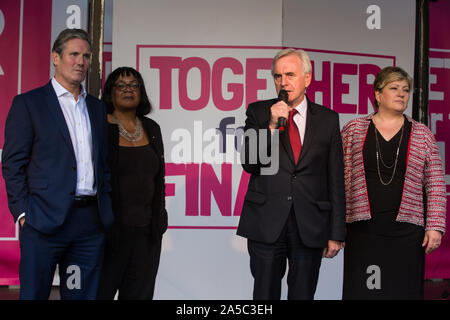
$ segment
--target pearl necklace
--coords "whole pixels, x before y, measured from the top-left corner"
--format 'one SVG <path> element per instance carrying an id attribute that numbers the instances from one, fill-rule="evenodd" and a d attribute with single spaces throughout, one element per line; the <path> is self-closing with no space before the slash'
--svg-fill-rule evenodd
<path id="1" fill-rule="evenodd" d="M 113 123 L 117 123 L 119 130 L 119 134 L 125 139 L 132 142 L 138 141 L 142 139 L 143 135 L 143 130 L 141 121 L 136 116 L 136 128 L 134 132 L 135 133 L 131 133 L 126 130 L 118 119 L 113 115 L 112 114 Z"/>

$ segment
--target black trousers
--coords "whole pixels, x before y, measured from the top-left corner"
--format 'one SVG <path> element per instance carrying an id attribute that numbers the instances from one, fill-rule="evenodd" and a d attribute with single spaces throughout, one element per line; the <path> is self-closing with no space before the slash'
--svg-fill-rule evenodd
<path id="1" fill-rule="evenodd" d="M 281 282 L 286 272 L 287 260 L 289 267 L 287 280 L 288 288 L 288 300 L 312 300 L 316 289 L 323 251 L 323 248 L 309 248 L 303 245 L 298 230 L 293 209 L 292 208 L 288 220 L 278 240 L 274 243 L 263 243 L 248 239 L 248 249 L 250 257 L 250 264 L 251 272 L 254 278 L 254 284 L 253 299 L 258 300 L 279 300 L 281 296 Z"/>
<path id="2" fill-rule="evenodd" d="M 156 241 L 150 239 L 150 227 L 137 227 L 115 226 L 107 236 L 105 254 L 105 258 L 101 275 L 97 299 L 104 300 L 112 300 L 119 289 L 118 300 L 151 300 L 153 297 L 156 277 L 160 259 L 161 247 L 161 240 Z"/>

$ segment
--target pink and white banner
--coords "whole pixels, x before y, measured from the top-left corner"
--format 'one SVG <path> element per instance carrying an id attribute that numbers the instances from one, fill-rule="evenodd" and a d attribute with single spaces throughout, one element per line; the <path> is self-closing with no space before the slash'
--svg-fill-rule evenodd
<path id="1" fill-rule="evenodd" d="M 51 66 L 52 28 L 58 29 L 57 34 L 71 21 L 77 26 L 78 21 L 79 5 L 74 5 L 74 1 L 63 8 L 64 15 L 56 15 L 61 11 L 54 6 L 53 0 L 1 0 L 0 5 L 0 146 L 3 147 L 4 141 L 4 126 L 7 114 L 11 105 L 13 97 L 18 94 L 46 84 L 50 80 Z M 4 181 L 0 174 L 0 285 L 15 285 L 19 284 L 18 274 L 20 254 L 18 238 L 18 226 L 14 222 L 8 208 Z M 64 20 L 62 24 L 57 23 L 60 19 Z M 57 2 L 60 6 L 63 2 Z M 58 16 L 56 20 L 53 15 Z"/>
<path id="2" fill-rule="evenodd" d="M 254 101 L 276 97 L 270 69 L 273 56 L 283 47 L 303 48 L 310 54 L 314 65 L 313 81 L 307 92 L 310 98 L 340 113 L 341 125 L 356 117 L 365 115 L 373 111 L 373 93 L 372 84 L 376 73 L 387 65 L 399 65 L 413 75 L 414 59 L 415 0 L 386 1 L 346 0 L 338 1 L 316 0 L 230 0 L 225 3 L 219 0 L 191 0 L 187 1 L 167 0 L 133 0 L 133 6 L 118 0 L 114 2 L 114 21 L 127 21 L 133 16 L 133 23 L 113 24 L 112 67 L 133 66 L 142 73 L 154 111 L 149 116 L 161 125 L 165 147 L 167 196 L 166 201 L 169 218 L 169 229 L 163 240 L 163 247 L 155 292 L 155 299 L 251 299 L 253 282 L 250 272 L 246 240 L 235 235 L 248 180 L 239 163 L 239 154 L 247 104 Z M 342 286 L 342 252 L 335 259 L 323 259 L 315 299 L 340 299 Z M 283 282 L 282 299 L 286 294 L 286 286 Z M 411 114 L 411 103 L 406 113 Z"/>
<path id="3" fill-rule="evenodd" d="M 51 33 L 51 0 L 36 1 L 26 0 L 21 1 L 13 0 L 3 0 L 0 4 L 0 145 L 3 146 L 4 140 L 4 123 L 13 98 L 17 94 L 26 91 L 43 84 L 49 80 L 50 69 Z M 0 285 L 14 285 L 19 283 L 18 276 L 19 251 L 18 230 L 8 209 L 4 180 L 0 176 Z"/>
<path id="4" fill-rule="evenodd" d="M 450 278 L 450 237 L 448 232 L 450 217 L 450 126 L 450 39 L 445 31 L 450 29 L 450 1 L 440 1 L 430 2 L 430 15 L 429 19 L 430 23 L 429 78 L 429 125 L 437 140 L 443 162 L 447 192 L 447 232 L 444 236 L 440 248 L 426 257 L 426 278 L 439 278 L 446 279 Z"/>
<path id="5" fill-rule="evenodd" d="M 275 90 L 270 72 L 273 57 L 282 47 L 242 46 L 173 45 L 149 45 L 141 44 L 136 46 L 136 67 L 145 78 L 157 113 L 163 113 L 172 118 L 170 125 L 164 125 L 163 130 L 170 126 L 165 142 L 165 147 L 168 152 L 166 167 L 166 195 L 169 203 L 176 202 L 184 206 L 184 214 L 178 209 L 176 219 L 172 218 L 168 229 L 236 229 L 248 183 L 249 175 L 242 171 L 239 160 L 243 133 L 242 117 L 248 104 L 257 100 L 272 98 Z M 396 63 L 394 56 L 302 48 L 308 52 L 312 60 L 314 75 L 307 93 L 312 100 L 322 99 L 323 103 L 343 115 L 364 115 L 373 110 L 373 98 L 372 80 L 381 68 Z M 211 214 L 213 198 L 220 214 Z M 216 113 L 214 118 L 199 115 L 208 111 Z M 236 111 L 238 116 L 232 116 Z"/>
<path id="6" fill-rule="evenodd" d="M 112 69 L 121 66 L 133 66 L 142 73 L 154 111 L 150 116 L 161 125 L 165 147 L 167 207 L 169 215 L 169 229 L 165 236 L 155 292 L 155 299 L 250 299 L 253 286 L 245 240 L 235 235 L 248 180 L 238 161 L 246 108 L 249 102 L 276 97 L 270 70 L 271 60 L 280 47 L 304 48 L 313 60 L 313 81 L 307 93 L 310 98 L 339 112 L 341 125 L 356 117 L 372 112 L 373 99 L 372 84 L 377 71 L 386 65 L 397 65 L 414 75 L 414 58 L 415 0 L 384 1 L 354 0 L 331 1 L 323 0 L 188 0 L 140 0 L 124 1 L 114 0 L 113 22 L 127 21 L 127 23 L 113 23 L 111 34 L 105 40 L 103 68 L 105 78 Z M 50 76 L 50 46 L 57 33 L 66 27 L 85 27 L 87 0 L 1 0 L 0 5 L 0 144 L 3 145 L 4 121 L 14 95 L 46 83 Z M 439 144 L 442 157 L 446 158 L 446 143 L 450 136 L 450 121 L 447 109 L 450 83 L 450 46 L 447 39 L 437 36 L 450 27 L 436 24 L 444 23 L 449 7 L 434 9 L 441 2 L 430 2 L 432 41 L 430 47 L 430 124 Z M 16 228 L 7 207 L 4 184 L 0 177 L 0 284 L 18 284 L 18 270 L 19 254 Z M 335 258 L 322 261 L 316 299 L 340 299 L 342 279 L 342 253 Z M 427 258 L 427 277 L 450 277 L 450 246 L 446 237 L 442 247 Z M 450 184 L 450 164 L 446 162 L 446 182 Z M 111 0 L 106 5 L 112 10 Z M 407 112 L 411 114 L 411 102 Z"/>

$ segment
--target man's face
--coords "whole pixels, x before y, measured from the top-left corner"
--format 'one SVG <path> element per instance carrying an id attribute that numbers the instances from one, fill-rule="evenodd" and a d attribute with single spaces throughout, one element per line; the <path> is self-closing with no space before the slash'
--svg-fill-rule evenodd
<path id="1" fill-rule="evenodd" d="M 61 55 L 55 52 L 52 53 L 52 61 L 55 67 L 55 77 L 66 89 L 79 87 L 82 81 L 84 80 L 90 64 L 91 49 L 87 41 L 80 39 L 71 39 L 66 42 L 66 45 Z"/>
<path id="2" fill-rule="evenodd" d="M 310 85 L 311 79 L 311 73 L 304 74 L 302 60 L 295 54 L 289 54 L 284 56 L 276 61 L 274 67 L 274 80 L 277 92 L 283 89 L 287 91 L 289 95 L 288 104 L 289 106 L 294 107 L 301 103 L 304 97 L 306 88 Z"/>

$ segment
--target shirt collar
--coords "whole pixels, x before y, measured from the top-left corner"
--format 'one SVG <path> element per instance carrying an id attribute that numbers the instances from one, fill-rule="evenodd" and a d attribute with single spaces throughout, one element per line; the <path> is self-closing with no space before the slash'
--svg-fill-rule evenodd
<path id="1" fill-rule="evenodd" d="M 294 108 L 298 111 L 298 114 L 303 117 L 305 116 L 307 108 L 307 100 L 305 95 L 301 103 Z"/>
<path id="2" fill-rule="evenodd" d="M 65 88 L 53 77 L 51 83 L 52 81 L 52 85 L 58 98 L 68 93 L 72 95 L 72 93 L 71 93 Z M 84 98 L 86 98 L 87 93 L 83 85 L 81 83 L 80 86 L 80 96 Z"/>

